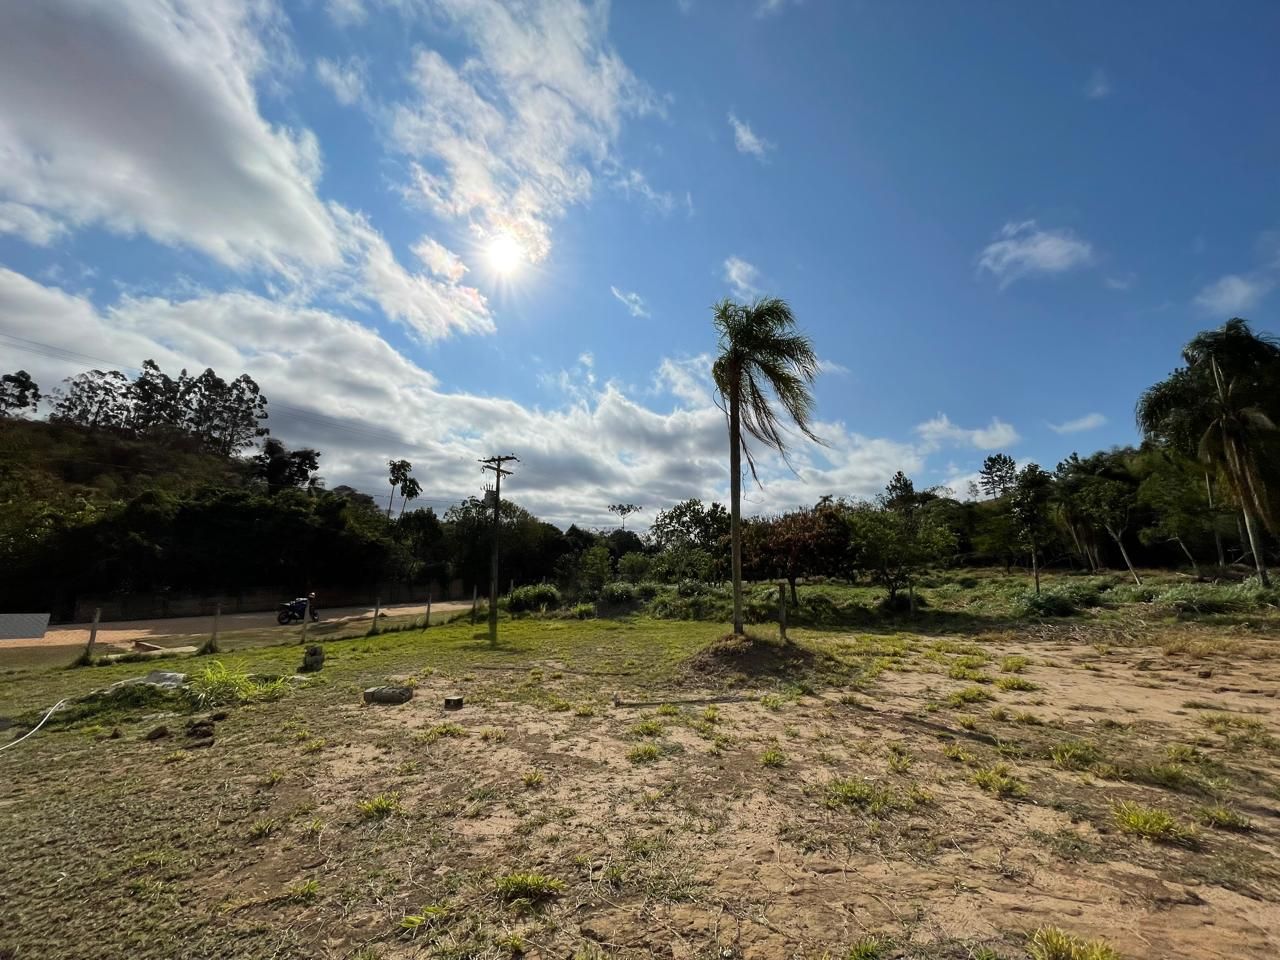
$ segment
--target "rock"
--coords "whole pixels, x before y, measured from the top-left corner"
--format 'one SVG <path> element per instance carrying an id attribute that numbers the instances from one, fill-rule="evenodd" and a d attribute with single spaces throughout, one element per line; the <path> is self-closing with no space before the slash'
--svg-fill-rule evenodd
<path id="1" fill-rule="evenodd" d="M 1212 669 L 1203 669 L 1198 672 L 1198 677 L 1202 679 L 1207 679 L 1212 677 Z"/>
<path id="2" fill-rule="evenodd" d="M 215 732 L 213 723 L 208 720 L 202 720 L 200 721 L 193 721 L 188 724 L 186 730 L 186 736 L 193 739 L 202 738 L 212 738 Z"/>
<path id="3" fill-rule="evenodd" d="M 208 737 L 206 738 L 192 740 L 185 745 L 187 749 L 191 749 L 208 748 L 213 746 L 215 741 L 213 737 Z"/>
<path id="4" fill-rule="evenodd" d="M 460 696 L 449 696 L 444 699 L 444 708 L 447 710 L 457 710 L 462 708 L 464 704 L 464 697 Z"/>
<path id="5" fill-rule="evenodd" d="M 323 666 L 325 658 L 323 647 L 317 644 L 312 644 L 306 648 L 302 664 L 299 668 L 299 672 L 315 672 L 321 670 Z"/>
<path id="6" fill-rule="evenodd" d="M 408 702 L 414 696 L 412 687 L 394 685 L 372 687 L 365 690 L 363 694 L 364 703 L 369 704 L 398 705 Z"/>
<path id="7" fill-rule="evenodd" d="M 227 719 L 229 715 L 226 711 L 219 711 L 212 714 L 208 718 L 210 722 L 220 722 Z"/>
<path id="8" fill-rule="evenodd" d="M 170 736 L 170 731 L 168 727 L 162 724 L 152 729 L 144 735 L 143 739 L 147 741 L 153 741 Z"/>
<path id="9" fill-rule="evenodd" d="M 110 691 L 129 686 L 138 685 L 146 685 L 158 688 L 173 690 L 179 689 L 187 683 L 187 675 L 179 672 L 156 670 L 150 672 L 144 677 L 129 678 L 112 684 L 106 689 Z"/>

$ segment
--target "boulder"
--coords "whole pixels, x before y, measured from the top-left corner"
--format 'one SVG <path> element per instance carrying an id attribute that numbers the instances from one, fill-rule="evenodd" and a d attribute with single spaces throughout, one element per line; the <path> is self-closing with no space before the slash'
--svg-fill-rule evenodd
<path id="1" fill-rule="evenodd" d="M 363 693 L 364 703 L 371 704 L 398 705 L 408 702 L 413 696 L 413 689 L 407 686 L 393 685 L 368 688 Z"/>
<path id="2" fill-rule="evenodd" d="M 144 735 L 143 740 L 152 741 L 170 736 L 170 731 L 168 727 L 162 724 L 152 729 Z"/>

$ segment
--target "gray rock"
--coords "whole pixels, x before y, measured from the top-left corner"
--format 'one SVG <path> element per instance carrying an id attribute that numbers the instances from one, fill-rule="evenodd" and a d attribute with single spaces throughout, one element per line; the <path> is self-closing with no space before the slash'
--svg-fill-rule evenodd
<path id="1" fill-rule="evenodd" d="M 315 672 L 321 670 L 323 666 L 325 658 L 323 647 L 317 644 L 314 644 L 307 647 L 304 656 L 302 664 L 298 671 L 305 673 L 308 672 Z"/>
<path id="2" fill-rule="evenodd" d="M 170 736 L 170 731 L 168 727 L 163 724 L 152 729 L 144 735 L 143 740 L 152 741 Z"/>
<path id="3" fill-rule="evenodd" d="M 370 704 L 399 705 L 408 702 L 413 696 L 413 689 L 407 686 L 389 685 L 369 688 L 364 691 L 363 698 L 365 703 Z"/>

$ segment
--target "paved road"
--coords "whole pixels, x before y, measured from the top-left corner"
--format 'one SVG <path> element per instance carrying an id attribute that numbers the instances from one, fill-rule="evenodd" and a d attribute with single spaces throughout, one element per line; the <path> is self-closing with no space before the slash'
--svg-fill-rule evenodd
<path id="1" fill-rule="evenodd" d="M 206 635 L 211 632 L 213 617 L 205 616 L 110 622 L 99 624 L 97 642 L 112 644 L 129 644 L 136 640 Z M 73 646 L 86 644 L 91 624 L 65 624 L 49 628 L 42 640 L 4 641 L 4 646 Z M 258 612 L 221 615 L 219 632 L 277 627 L 275 610 Z M 321 623 L 365 618 L 372 619 L 373 606 L 320 609 Z M 392 617 L 426 613 L 426 604 L 383 606 L 382 611 Z M 452 613 L 470 608 L 470 601 L 460 602 L 439 602 L 432 605 L 432 613 Z"/>

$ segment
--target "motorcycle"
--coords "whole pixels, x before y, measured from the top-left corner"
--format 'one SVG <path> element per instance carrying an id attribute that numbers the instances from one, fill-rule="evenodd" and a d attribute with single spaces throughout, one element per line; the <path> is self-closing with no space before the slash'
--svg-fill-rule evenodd
<path id="1" fill-rule="evenodd" d="M 277 622 L 282 625 L 289 624 L 296 621 L 302 621 L 306 615 L 308 606 L 309 598 L 301 597 L 288 602 L 280 602 L 277 617 Z M 318 611 L 311 600 L 310 617 L 313 622 L 318 621 Z"/>

